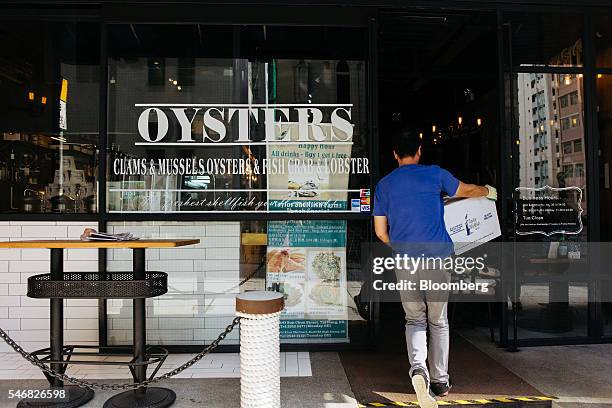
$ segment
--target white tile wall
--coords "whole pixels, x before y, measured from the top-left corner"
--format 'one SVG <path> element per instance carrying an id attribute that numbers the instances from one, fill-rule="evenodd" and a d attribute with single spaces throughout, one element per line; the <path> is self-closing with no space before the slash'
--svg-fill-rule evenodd
<path id="1" fill-rule="evenodd" d="M 48 347 L 49 301 L 44 299 L 31 299 L 26 296 L 28 277 L 34 274 L 49 273 L 49 251 L 44 249 L 0 249 L 0 327 L 8 331 L 10 336 L 19 341 L 26 350 Z M 58 239 L 77 238 L 86 227 L 97 228 L 97 224 L 89 222 L 6 222 L 0 222 L 0 241 L 15 241 L 27 239 Z M 66 342 L 85 344 L 98 344 L 98 323 L 97 300 L 93 299 L 66 300 L 64 313 L 65 327 L 64 335 Z M 66 250 L 64 257 L 66 271 L 97 271 L 98 267 L 97 261 L 98 255 L 97 250 L 75 250 Z M 0 345 L 0 352 L 10 351 L 3 341 Z"/>
<path id="2" fill-rule="evenodd" d="M 161 297 L 147 300 L 147 339 L 149 344 L 193 344 L 210 343 L 233 319 L 235 308 L 235 294 L 239 292 L 240 222 L 121 222 L 109 224 L 108 231 L 114 233 L 129 231 L 143 238 L 198 238 L 202 243 L 192 246 L 170 249 L 146 250 L 147 269 L 163 271 L 169 274 L 169 292 Z M 132 301 L 118 300 L 108 300 L 108 310 L 109 344 L 129 344 L 132 340 Z M 110 250 L 108 254 L 108 271 L 131 270 L 131 250 Z M 224 344 L 238 344 L 237 328 L 225 339 Z"/>

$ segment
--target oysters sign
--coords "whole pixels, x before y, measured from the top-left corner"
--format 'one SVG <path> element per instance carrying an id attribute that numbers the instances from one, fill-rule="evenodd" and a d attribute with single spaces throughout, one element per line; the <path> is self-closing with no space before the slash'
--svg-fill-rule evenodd
<path id="1" fill-rule="evenodd" d="M 140 145 L 180 146 L 189 145 L 226 145 L 283 143 L 294 144 L 316 143 L 343 144 L 352 143 L 354 125 L 351 121 L 352 104 L 162 104 L 136 104 L 135 107 L 142 109 L 138 118 L 138 132 L 143 141 L 134 143 Z M 264 132 L 263 138 L 252 140 L 250 129 L 253 124 L 263 124 Z"/>

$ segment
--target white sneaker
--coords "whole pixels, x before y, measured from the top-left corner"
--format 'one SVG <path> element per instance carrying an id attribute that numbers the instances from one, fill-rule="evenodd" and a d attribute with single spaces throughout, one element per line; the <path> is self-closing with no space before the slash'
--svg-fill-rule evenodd
<path id="1" fill-rule="evenodd" d="M 438 404 L 436 400 L 430 393 L 430 392 L 427 380 L 423 374 L 416 372 L 412 377 L 412 384 L 417 396 L 418 401 L 421 408 L 438 408 Z"/>

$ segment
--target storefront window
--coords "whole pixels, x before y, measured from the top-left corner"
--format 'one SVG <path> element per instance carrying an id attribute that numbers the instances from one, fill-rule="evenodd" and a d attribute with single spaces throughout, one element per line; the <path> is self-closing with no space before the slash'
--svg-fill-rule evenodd
<path id="1" fill-rule="evenodd" d="M 612 172 L 611 168 L 612 158 L 612 75 L 598 74 L 596 79 L 597 89 L 597 122 L 599 134 L 600 170 L 600 182 L 599 189 L 601 200 L 600 226 L 601 230 L 601 240 L 607 242 L 612 241 L 612 197 L 611 180 Z M 604 333 L 608 336 L 612 335 L 612 302 L 602 302 L 602 310 L 604 318 Z M 610 272 L 609 268 L 602 268 L 603 274 L 605 279 L 601 283 L 604 300 L 609 300 L 609 294 L 612 293 L 612 280 L 610 280 Z"/>
<path id="2" fill-rule="evenodd" d="M 512 47 L 512 65 L 517 66 L 543 65 L 550 66 L 583 66 L 583 47 L 582 43 L 583 15 L 579 13 L 521 13 L 516 13 L 504 13 L 504 18 L 508 24 L 510 31 Z M 558 27 L 563 27 L 562 31 Z"/>
<path id="3" fill-rule="evenodd" d="M 0 95 L 0 206 L 2 213 L 97 213 L 98 164 L 97 157 L 99 102 L 99 33 L 98 24 L 18 21 L 4 22 L 0 28 Z"/>
<path id="4" fill-rule="evenodd" d="M 594 40 L 596 52 L 596 65 L 600 68 L 608 68 L 612 67 L 612 16 L 597 16 L 594 18 L 595 24 L 595 36 Z"/>
<path id="5" fill-rule="evenodd" d="M 234 317 L 234 299 L 236 294 L 248 290 L 277 290 L 285 295 L 286 306 L 281 318 L 281 339 L 283 343 L 332 343 L 363 342 L 367 340 L 367 321 L 359 313 L 354 298 L 360 291 L 363 280 L 360 267 L 361 243 L 369 239 L 369 221 L 320 220 L 288 221 L 170 222 L 109 222 L 108 231 L 115 233 L 128 231 L 142 238 L 196 238 L 201 240 L 200 244 L 184 248 L 147 250 L 147 269 L 165 271 L 169 276 L 169 292 L 164 296 L 147 301 L 147 339 L 152 344 L 192 345 L 210 343 Z M 108 339 L 112 345 L 132 344 L 132 302 L 128 300 L 108 300 L 107 312 L 109 324 Z M 114 249 L 108 251 L 108 271 L 129 270 L 131 263 L 130 250 Z M 234 331 L 223 344 L 238 344 L 238 332 Z"/>
<path id="6" fill-rule="evenodd" d="M 580 244 L 587 241 L 587 178 L 584 170 L 586 165 L 583 95 L 582 75 L 574 75 L 539 73 L 517 73 L 515 77 L 514 127 L 518 154 L 515 164 L 518 184 L 514 192 L 515 233 L 521 249 L 516 261 L 516 291 L 518 334 L 520 339 L 587 336 L 588 330 L 588 318 L 589 284 L 586 271 L 576 279 L 572 262 L 584 262 L 588 255 Z M 540 113 L 536 117 L 532 113 L 535 108 Z M 533 99 L 533 93 L 543 96 Z"/>
<path id="7" fill-rule="evenodd" d="M 366 67 L 363 55 L 358 54 L 342 59 L 318 59 L 306 53 L 304 57 L 295 54 L 308 40 L 304 29 L 252 27 L 245 33 L 230 27 L 183 26 L 154 29 L 150 26 L 132 25 L 127 40 L 118 34 L 127 30 L 124 26 L 111 27 L 111 38 L 117 37 L 118 45 L 112 45 L 109 65 L 108 212 L 115 213 L 249 212 L 280 212 L 313 211 L 332 212 L 369 211 L 369 203 L 361 202 L 360 190 L 369 188 L 371 163 L 368 151 L 366 96 Z M 296 41 L 296 48 L 288 50 L 274 48 L 279 43 L 287 44 L 287 35 Z M 227 49 L 209 49 L 206 45 L 217 40 L 228 45 Z M 180 42 L 191 42 L 192 46 L 172 47 L 180 35 Z M 243 41 L 244 51 L 231 39 Z M 248 54 L 243 58 L 236 58 L 235 54 Z"/>

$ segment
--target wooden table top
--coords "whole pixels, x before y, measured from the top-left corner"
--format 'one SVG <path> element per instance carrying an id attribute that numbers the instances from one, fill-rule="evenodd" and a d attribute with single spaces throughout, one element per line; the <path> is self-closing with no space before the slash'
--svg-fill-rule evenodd
<path id="1" fill-rule="evenodd" d="M 197 244 L 201 241 L 198 239 L 157 239 L 153 240 L 141 239 L 130 241 L 92 241 L 70 240 L 28 240 L 22 241 L 0 242 L 0 248 L 92 248 L 162 248 L 177 247 Z"/>

